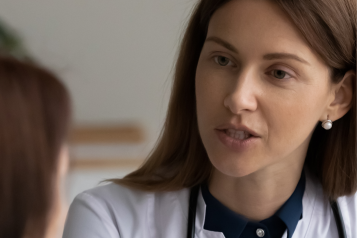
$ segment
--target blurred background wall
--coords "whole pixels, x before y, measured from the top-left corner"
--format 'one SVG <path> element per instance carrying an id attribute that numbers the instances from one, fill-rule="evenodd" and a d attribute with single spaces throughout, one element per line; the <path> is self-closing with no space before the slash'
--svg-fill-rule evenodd
<path id="1" fill-rule="evenodd" d="M 95 186 L 103 179 L 123 176 L 139 166 L 155 143 L 161 129 L 165 117 L 170 91 L 173 68 L 180 40 L 189 15 L 196 0 L 30 0 L 0 0 L 0 25 L 5 26 L 21 40 L 25 53 L 56 73 L 64 81 L 71 93 L 74 107 L 74 131 L 71 137 L 71 169 L 64 187 L 68 204 L 72 201 L 75 195 L 84 190 Z"/>

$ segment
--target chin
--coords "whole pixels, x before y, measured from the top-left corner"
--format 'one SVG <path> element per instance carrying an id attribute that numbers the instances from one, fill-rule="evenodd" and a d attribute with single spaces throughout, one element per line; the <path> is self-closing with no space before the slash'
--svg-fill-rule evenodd
<path id="1" fill-rule="evenodd" d="M 232 177 L 243 177 L 253 173 L 257 171 L 259 168 L 253 164 L 251 160 L 247 160 L 243 158 L 239 158 L 239 159 L 235 158 L 223 157 L 226 159 L 222 159 L 222 157 L 212 157 L 209 156 L 211 162 L 214 168 L 219 172 L 224 175 Z"/>

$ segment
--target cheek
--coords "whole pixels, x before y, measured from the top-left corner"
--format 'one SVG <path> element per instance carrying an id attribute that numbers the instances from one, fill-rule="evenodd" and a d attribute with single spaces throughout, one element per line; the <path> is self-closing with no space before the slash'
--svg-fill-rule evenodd
<path id="1" fill-rule="evenodd" d="M 220 114 L 219 103 L 220 93 L 217 89 L 216 81 L 212 80 L 213 74 L 206 67 L 202 66 L 199 62 L 196 72 L 195 84 L 196 96 L 196 102 L 197 118 L 199 133 L 205 148 L 211 144 L 212 134 L 213 130 L 209 131 L 214 127 L 215 118 Z"/>
<path id="2" fill-rule="evenodd" d="M 196 72 L 195 87 L 196 97 L 197 115 L 199 123 L 211 121 L 216 117 L 222 113 L 224 109 L 224 98 L 226 85 L 220 76 L 208 67 L 204 65 L 199 63 Z"/>
<path id="3" fill-rule="evenodd" d="M 263 103 L 262 107 L 265 112 L 268 131 L 267 138 L 267 147 L 282 155 L 289 152 L 303 143 L 313 130 L 319 117 L 319 111 L 317 110 L 319 107 L 318 97 L 316 92 L 309 92 L 306 90 L 289 94 L 284 97 L 266 97 Z"/>
<path id="4" fill-rule="evenodd" d="M 211 99 L 209 96 L 211 92 L 212 94 L 212 85 L 210 84 L 210 80 L 208 80 L 209 76 L 202 67 L 200 63 L 199 63 L 196 71 L 195 84 L 196 101 L 197 115 L 199 127 L 201 123 L 202 125 L 202 119 L 207 117 L 208 112 L 210 108 L 209 106 L 212 102 L 211 103 Z"/>

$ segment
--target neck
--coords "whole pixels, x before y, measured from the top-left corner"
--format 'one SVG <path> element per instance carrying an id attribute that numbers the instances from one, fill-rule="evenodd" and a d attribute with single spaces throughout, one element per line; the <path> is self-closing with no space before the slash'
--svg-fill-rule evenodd
<path id="1" fill-rule="evenodd" d="M 268 218 L 275 214 L 278 209 L 287 201 L 294 191 L 299 181 L 303 167 L 303 163 L 295 164 L 294 165 L 269 167 L 255 172 L 243 177 L 231 177 L 221 173 L 217 170 L 214 170 L 212 177 L 209 183 L 209 190 L 214 197 L 231 210 L 239 214 L 244 216 L 248 219 L 254 221 L 260 221 Z"/>

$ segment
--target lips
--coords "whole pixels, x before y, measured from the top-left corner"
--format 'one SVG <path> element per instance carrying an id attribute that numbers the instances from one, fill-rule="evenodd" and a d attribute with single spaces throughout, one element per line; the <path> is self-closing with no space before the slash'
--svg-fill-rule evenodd
<path id="1" fill-rule="evenodd" d="M 231 135 L 234 133 L 240 133 L 237 131 L 244 131 L 244 132 L 249 134 L 254 137 L 260 137 L 258 133 L 251 129 L 247 126 L 243 124 L 239 124 L 227 123 L 222 125 L 221 125 L 216 128 L 216 130 L 226 131 L 224 132 L 229 133 L 231 133 L 227 135 Z"/>
<path id="2" fill-rule="evenodd" d="M 238 153 L 241 153 L 246 151 L 250 151 L 255 147 L 259 145 L 260 141 L 261 138 L 253 136 L 244 139 L 240 139 L 234 138 L 227 134 L 225 130 L 217 130 L 216 128 L 215 133 L 218 138 L 218 139 L 225 147 L 231 151 Z M 242 134 L 242 131 L 238 133 Z"/>
<path id="3" fill-rule="evenodd" d="M 246 139 L 252 136 L 251 134 L 245 131 L 241 131 L 233 129 L 226 129 L 228 130 L 224 130 L 227 135 L 232 138 L 242 140 Z"/>

